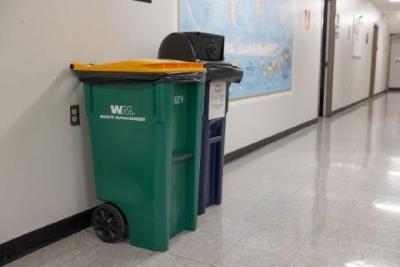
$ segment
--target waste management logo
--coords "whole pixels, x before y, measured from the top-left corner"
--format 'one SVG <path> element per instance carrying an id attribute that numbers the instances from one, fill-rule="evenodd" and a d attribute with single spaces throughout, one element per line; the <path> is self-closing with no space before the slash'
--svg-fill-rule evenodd
<path id="1" fill-rule="evenodd" d="M 120 115 L 133 116 L 135 115 L 134 108 L 133 106 L 127 106 L 111 105 L 110 107 L 112 115 Z"/>
<path id="2" fill-rule="evenodd" d="M 146 122 L 146 118 L 144 117 L 136 116 L 136 112 L 135 111 L 134 106 L 119 105 L 110 105 L 110 109 L 109 110 L 110 114 L 104 114 L 100 115 L 100 119 L 107 120 L 131 121 L 140 122 Z"/>

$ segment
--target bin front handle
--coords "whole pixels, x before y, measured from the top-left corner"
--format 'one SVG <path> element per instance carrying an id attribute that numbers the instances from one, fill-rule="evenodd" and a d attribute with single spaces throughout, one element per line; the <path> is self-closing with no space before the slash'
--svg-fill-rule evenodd
<path id="1" fill-rule="evenodd" d="M 223 136 L 215 136 L 217 137 L 213 137 L 209 139 L 210 144 L 219 143 L 217 142 L 222 142 L 224 140 Z"/>
<path id="2" fill-rule="evenodd" d="M 188 153 L 180 156 L 174 156 L 172 160 L 173 163 L 177 163 L 188 160 L 189 159 L 193 158 L 193 154 L 192 153 Z"/>

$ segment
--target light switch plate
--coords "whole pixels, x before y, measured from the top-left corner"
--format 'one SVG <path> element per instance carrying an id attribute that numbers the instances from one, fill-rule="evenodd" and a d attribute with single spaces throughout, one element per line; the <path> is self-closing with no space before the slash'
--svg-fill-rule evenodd
<path id="1" fill-rule="evenodd" d="M 80 109 L 79 105 L 71 105 L 70 108 L 70 122 L 71 126 L 79 126 L 80 124 Z"/>

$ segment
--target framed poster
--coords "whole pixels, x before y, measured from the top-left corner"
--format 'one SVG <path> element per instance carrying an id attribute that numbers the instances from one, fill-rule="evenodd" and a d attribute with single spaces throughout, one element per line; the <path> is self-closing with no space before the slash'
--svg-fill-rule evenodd
<path id="1" fill-rule="evenodd" d="M 244 78 L 241 84 L 232 84 L 230 91 L 230 99 L 232 100 L 291 90 L 292 83 L 293 31 L 295 12 L 295 0 L 281 0 L 277 1 L 263 0 L 256 0 L 252 1 L 246 0 L 179 0 L 179 25 L 180 31 L 196 31 L 213 33 L 225 36 L 225 60 L 244 69 Z M 306 27 L 311 26 L 311 11 L 306 16 Z"/>
<path id="2" fill-rule="evenodd" d="M 353 31 L 353 39 L 352 56 L 355 58 L 361 59 L 362 57 L 362 53 L 363 43 L 364 41 L 362 36 L 363 24 L 362 20 L 363 16 L 354 16 Z"/>

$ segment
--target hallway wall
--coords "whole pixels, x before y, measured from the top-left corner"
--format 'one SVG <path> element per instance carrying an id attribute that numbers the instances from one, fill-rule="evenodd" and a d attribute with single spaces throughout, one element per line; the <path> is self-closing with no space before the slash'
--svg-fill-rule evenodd
<path id="1" fill-rule="evenodd" d="M 71 73 L 68 68 L 69 62 L 104 62 L 135 58 L 155 58 L 160 41 L 170 32 L 178 30 L 177 0 L 154 1 L 151 5 L 130 0 L 114 1 L 107 0 L 67 1 L 41 0 L 33 1 L 5 0 L 0 2 L 0 71 L 2 75 L 0 81 L 0 112 L 2 116 L 0 127 L 0 208 L 3 215 L 0 221 L 0 244 L 24 234 L 91 208 L 97 204 L 94 190 L 88 129 L 83 107 L 82 85 Z M 319 59 L 321 32 L 321 0 L 297 0 L 296 23 L 294 38 L 294 63 L 293 87 L 291 92 L 232 102 L 228 119 L 227 153 L 316 118 L 317 114 Z M 80 104 L 82 109 L 82 126 L 73 128 L 69 124 L 69 108 L 70 104 Z M 312 28 L 309 32 L 304 29 L 304 9 L 312 10 Z"/>
<path id="2" fill-rule="evenodd" d="M 94 189 L 87 123 L 85 119 L 81 83 L 69 72 L 68 65 L 72 61 L 91 62 L 101 62 L 121 60 L 129 58 L 155 58 L 160 41 L 170 32 L 178 30 L 177 0 L 153 1 L 152 5 L 129 0 L 114 1 L 108 0 L 65 1 L 43 0 L 30 1 L 16 0 L 0 0 L 0 74 L 0 111 L 2 118 L 0 130 L 0 210 L 5 214 L 0 221 L 0 244 L 21 235 L 93 207 L 97 204 Z M 231 152 L 316 118 L 318 111 L 322 0 L 296 0 L 293 66 L 293 86 L 291 91 L 232 102 L 228 116 L 226 153 Z M 354 63 L 347 71 L 358 74 L 352 86 L 354 93 L 338 91 L 335 100 L 338 107 L 364 96 L 361 78 L 365 73 L 364 61 Z M 69 108 L 70 104 L 80 104 L 82 109 L 82 127 L 70 127 L 69 122 Z M 304 26 L 304 10 L 311 10 L 312 26 L 308 32 Z M 344 22 L 348 23 L 352 9 L 359 7 L 344 5 Z M 380 16 L 368 5 L 362 5 L 372 20 Z M 342 70 L 335 79 L 339 82 L 346 73 Z M 365 2 L 357 0 L 358 5 Z M 384 61 L 383 53 L 379 58 Z M 384 37 L 379 40 L 384 44 Z"/>
<path id="3" fill-rule="evenodd" d="M 389 54 L 389 34 L 386 21 L 378 10 L 367 0 L 337 0 L 337 13 L 340 17 L 340 24 L 339 37 L 336 41 L 335 54 L 335 63 L 333 89 L 333 102 L 332 104 L 333 110 L 339 109 L 369 96 L 370 77 L 372 54 L 373 25 L 378 23 L 379 29 L 376 76 L 375 89 L 375 93 L 379 93 L 387 89 L 388 56 Z M 362 37 L 363 41 L 361 58 L 354 58 L 352 55 L 352 36 L 354 17 L 362 16 L 363 26 Z M 365 41 L 368 33 L 368 43 Z"/>
<path id="4" fill-rule="evenodd" d="M 70 0 L 66 1 L 44 0 L 27 1 L 21 0 L 2 0 L 0 4 L 0 112 L 2 116 L 0 127 L 0 207 L 2 214 L 0 221 L 0 244 L 13 238 L 93 207 L 97 202 L 95 198 L 87 127 L 83 110 L 82 85 L 69 71 L 69 63 L 74 61 L 89 62 L 98 62 L 111 61 L 133 58 L 147 58 L 156 57 L 159 44 L 166 34 L 174 30 L 176 12 L 173 0 L 154 1 L 150 4 L 127 0 L 116 1 L 104 0 Z M 82 127 L 73 127 L 69 125 L 69 104 L 80 104 L 82 108 Z"/>
<path id="5" fill-rule="evenodd" d="M 93 179 L 87 123 L 83 111 L 82 84 L 69 72 L 68 65 L 72 61 L 91 62 L 101 62 L 121 60 L 129 58 L 155 58 L 160 41 L 170 32 L 178 30 L 177 0 L 154 1 L 150 4 L 127 0 L 117 1 L 103 0 L 69 1 L 39 0 L 33 1 L 5 0 L 0 2 L 0 90 L 0 111 L 2 118 L 0 129 L 0 210 L 5 214 L 0 221 L 0 244 L 21 235 L 93 207 L 97 204 L 93 184 Z M 321 33 L 322 0 L 296 0 L 293 66 L 293 86 L 292 91 L 232 102 L 228 116 L 226 153 L 231 152 L 316 118 L 318 109 Z M 369 32 L 375 20 L 381 25 L 380 46 L 378 56 L 377 85 L 376 92 L 385 88 L 384 68 L 387 52 L 385 23 L 374 8 L 365 0 L 339 1 L 339 11 L 342 15 L 341 37 L 336 55 L 349 55 L 338 60 L 335 82 L 334 107 L 338 108 L 368 96 L 369 78 L 370 46 L 364 48 L 366 56 L 361 60 L 351 59 L 349 52 L 350 42 L 346 38 L 347 27 L 352 25 L 352 10 L 360 9 L 366 20 Z M 80 104 L 82 108 L 82 127 L 70 127 L 69 122 L 69 108 L 70 104 Z M 312 26 L 310 32 L 304 29 L 304 10 L 310 10 L 312 15 Z"/>

